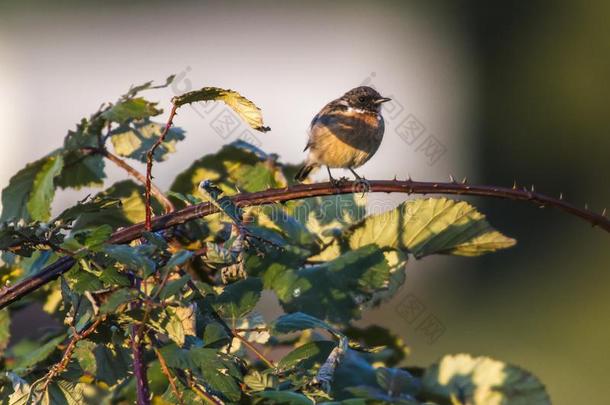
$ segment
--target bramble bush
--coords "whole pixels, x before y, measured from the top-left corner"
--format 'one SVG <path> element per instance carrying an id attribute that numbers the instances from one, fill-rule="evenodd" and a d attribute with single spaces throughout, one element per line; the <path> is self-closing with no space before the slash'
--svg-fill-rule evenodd
<path id="1" fill-rule="evenodd" d="M 339 188 L 291 184 L 297 168 L 241 140 L 199 159 L 177 176 L 166 194 L 150 184 L 152 220 L 147 220 L 146 176 L 132 168 L 129 159 L 149 164 L 149 169 L 169 157 L 186 132 L 172 125 L 175 110 L 192 102 L 223 102 L 255 130 L 265 131 L 260 111 L 253 103 L 233 91 L 207 87 L 174 98 L 169 121 L 165 125 L 154 121 L 163 111 L 141 94 L 159 87 L 146 82 L 81 121 L 66 135 L 63 146 L 17 172 L 2 193 L 1 237 L 3 294 L 12 305 L 0 312 L 0 399 L 7 404 L 205 403 L 282 404 L 550 404 L 543 385 L 529 372 L 499 360 L 465 354 L 446 355 L 430 367 L 403 367 L 408 350 L 399 338 L 382 327 L 359 328 L 352 325 L 369 307 L 382 305 L 404 285 L 407 262 L 435 254 L 476 256 L 512 246 L 516 241 L 493 229 L 478 210 L 466 202 L 439 197 L 410 199 L 384 212 L 367 215 L 363 185 L 346 182 Z M 132 179 L 122 180 L 52 217 L 50 208 L 57 188 L 103 187 L 106 164 L 118 164 Z M 38 337 L 9 343 L 10 319 L 37 302 L 58 322 Z M 285 314 L 276 319 L 266 319 L 255 310 L 264 290 L 274 293 Z"/>

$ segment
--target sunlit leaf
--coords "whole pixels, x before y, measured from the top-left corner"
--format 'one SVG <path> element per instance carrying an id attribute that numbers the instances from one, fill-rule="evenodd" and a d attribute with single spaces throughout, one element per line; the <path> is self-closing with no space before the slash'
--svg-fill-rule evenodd
<path id="1" fill-rule="evenodd" d="M 123 125 L 112 131 L 111 141 L 115 150 L 118 155 L 135 159 L 143 162 L 147 162 L 147 153 L 158 140 L 161 135 L 163 129 L 162 125 L 149 121 L 145 120 Z M 175 152 L 177 142 L 184 139 L 184 131 L 176 127 L 172 127 L 165 136 L 164 140 L 155 151 L 154 158 L 158 162 L 166 159 L 169 153 Z"/>
<path id="2" fill-rule="evenodd" d="M 110 226 L 114 229 L 125 226 L 144 221 L 145 217 L 144 188 L 136 184 L 130 180 L 124 180 L 116 183 L 104 191 L 96 195 L 95 198 L 110 199 L 120 200 L 120 205 L 112 206 L 108 207 L 100 212 L 96 212 L 82 213 L 74 225 L 74 229 L 80 229 L 98 226 L 106 224 Z M 155 212 L 160 212 L 161 208 L 157 201 L 153 198 L 151 204 Z"/>
<path id="3" fill-rule="evenodd" d="M 383 248 L 391 248 L 408 251 L 416 257 L 421 257 L 436 253 L 442 253 L 467 256 L 474 256 L 513 246 L 516 242 L 493 229 L 485 219 L 485 216 L 468 203 L 444 198 L 431 198 L 406 201 L 396 208 L 386 212 L 369 216 L 351 228 L 346 234 L 351 250 L 373 242 Z"/>
<path id="4" fill-rule="evenodd" d="M 550 405 L 551 402 L 543 386 L 536 377 L 522 369 L 487 357 L 476 357 L 466 354 L 444 356 L 439 363 L 429 367 L 423 378 L 423 388 L 426 396 L 438 397 L 448 401 L 458 401 L 476 405 L 518 405 L 522 404 L 535 405 Z"/>
<path id="5" fill-rule="evenodd" d="M 264 190 L 270 187 L 286 187 L 284 176 L 280 174 L 281 168 L 268 165 L 255 154 L 245 149 L 228 144 L 215 154 L 205 156 L 197 160 L 186 170 L 176 177 L 171 187 L 172 191 L 184 194 L 199 195 L 199 184 L 205 180 L 211 181 L 227 195 L 234 195 L 238 190 L 251 192 Z"/>
<path id="6" fill-rule="evenodd" d="M 177 107 L 195 102 L 210 101 L 222 101 L 228 106 L 252 128 L 259 131 L 265 132 L 270 129 L 264 126 L 261 111 L 254 103 L 233 90 L 228 90 L 215 87 L 205 87 L 199 90 L 189 92 L 179 96 L 174 97 L 172 101 Z"/>
<path id="7" fill-rule="evenodd" d="M 2 214 L 0 217 L 0 221 L 17 220 L 22 218 L 26 220 L 32 219 L 44 221 L 48 219 L 50 215 L 50 207 L 54 196 L 55 190 L 54 180 L 61 170 L 63 166 L 63 159 L 60 154 L 51 155 L 29 164 L 15 175 L 11 179 L 8 186 L 2 192 Z"/>

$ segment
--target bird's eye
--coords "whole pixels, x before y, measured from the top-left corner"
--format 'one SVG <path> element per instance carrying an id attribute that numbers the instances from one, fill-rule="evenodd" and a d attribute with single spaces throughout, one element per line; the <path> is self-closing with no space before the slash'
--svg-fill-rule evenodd
<path id="1" fill-rule="evenodd" d="M 358 98 L 359 102 L 364 103 L 365 101 L 365 97 L 361 96 Z"/>

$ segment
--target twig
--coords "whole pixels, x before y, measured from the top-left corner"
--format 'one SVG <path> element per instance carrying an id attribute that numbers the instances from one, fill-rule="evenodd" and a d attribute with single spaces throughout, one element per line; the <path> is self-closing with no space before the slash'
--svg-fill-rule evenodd
<path id="1" fill-rule="evenodd" d="M 141 173 L 131 166 L 124 160 L 106 150 L 102 150 L 102 155 L 114 163 L 118 166 L 123 169 L 129 174 L 145 186 L 146 186 L 147 182 L 146 177 Z M 165 213 L 170 213 L 176 209 L 172 203 L 154 183 L 150 182 L 150 192 L 162 205 L 164 209 Z"/>
<path id="2" fill-rule="evenodd" d="M 236 328 L 232 330 L 235 333 L 257 333 L 268 332 L 270 328 L 264 327 L 257 327 L 253 328 Z"/>
<path id="3" fill-rule="evenodd" d="M 238 334 L 236 333 L 232 335 L 239 340 L 247 347 L 264 363 L 270 368 L 275 368 L 275 366 L 273 362 L 265 357 L 258 349 L 245 338 Z"/>
<path id="4" fill-rule="evenodd" d="M 177 105 L 173 104 L 167 122 L 163 131 L 157 141 L 147 153 L 147 159 L 145 189 L 145 226 L 147 230 L 151 231 L 151 218 L 152 214 L 151 210 L 150 201 L 152 177 L 152 169 L 155 151 L 163 142 L 171 126 L 178 107 Z"/>
<path id="5" fill-rule="evenodd" d="M 459 183 L 447 183 L 388 180 L 368 181 L 368 187 L 370 192 L 400 192 L 410 194 L 445 194 L 478 196 L 527 201 L 539 206 L 555 207 L 599 227 L 610 233 L 610 220 L 603 215 L 576 207 L 562 200 L 534 192 L 513 188 L 489 186 L 478 186 Z M 232 197 L 233 202 L 240 206 L 257 206 L 313 197 L 355 193 L 361 193 L 357 182 L 346 182 L 338 186 L 327 183 L 298 185 L 282 189 L 272 189 L 254 193 L 242 193 Z M 0 309 L 48 283 L 70 269 L 74 262 L 70 257 L 64 256 L 35 275 L 12 286 L 0 291 Z M 206 202 L 156 217 L 151 221 L 150 230 L 156 231 L 168 228 L 218 212 L 217 208 Z M 140 237 L 146 227 L 143 222 L 114 232 L 108 243 L 116 244 L 125 243 Z"/>
<path id="6" fill-rule="evenodd" d="M 207 392 L 201 389 L 196 383 L 191 380 L 193 379 L 189 377 L 191 376 L 187 376 L 187 385 L 191 390 L 195 392 L 196 395 L 205 401 L 206 401 L 214 405 L 223 405 L 222 403 L 217 400 L 217 399 Z"/>
<path id="7" fill-rule="evenodd" d="M 104 316 L 95 320 L 87 329 L 80 333 L 75 331 L 73 336 L 65 350 L 61 359 L 60 362 L 54 365 L 45 376 L 45 380 L 42 386 L 43 390 L 45 390 L 55 377 L 62 373 L 67 368 L 78 342 L 86 338 L 95 331 L 98 326 L 104 320 Z"/>
<path id="8" fill-rule="evenodd" d="M 136 389 L 137 405 L 150 405 L 150 394 L 147 377 L 146 369 L 146 365 L 143 360 L 143 341 L 142 337 L 139 333 L 141 327 L 137 328 L 133 324 L 130 329 L 133 358 L 133 369 L 136 382 Z"/>
<path id="9" fill-rule="evenodd" d="M 161 353 L 157 347 L 152 347 L 159 361 L 161 369 L 163 373 L 167 378 L 174 396 L 178 399 L 179 404 L 183 404 L 182 394 L 179 392 L 173 377 L 170 371 L 164 358 Z"/>

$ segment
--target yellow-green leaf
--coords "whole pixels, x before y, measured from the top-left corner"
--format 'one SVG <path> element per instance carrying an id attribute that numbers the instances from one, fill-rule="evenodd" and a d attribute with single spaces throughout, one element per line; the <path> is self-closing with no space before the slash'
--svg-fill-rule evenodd
<path id="1" fill-rule="evenodd" d="M 407 201 L 392 210 L 366 217 L 363 221 L 349 228 L 345 236 L 348 240 L 351 249 L 374 243 L 383 248 L 388 248 L 405 250 L 418 257 L 441 253 L 468 256 L 474 256 L 513 246 L 517 242 L 513 239 L 505 236 L 491 227 L 483 214 L 477 211 L 475 207 L 463 201 L 457 201 L 444 198 L 430 198 Z"/>
<path id="2" fill-rule="evenodd" d="M 199 90 L 188 92 L 179 96 L 174 97 L 172 101 L 177 107 L 195 102 L 208 101 L 222 101 L 234 111 L 252 128 L 265 133 L 269 128 L 264 126 L 261 110 L 254 103 L 237 92 L 232 90 L 213 87 L 205 87 Z"/>
<path id="3" fill-rule="evenodd" d="M 36 220 L 45 221 L 50 218 L 51 205 L 55 192 L 55 186 L 54 182 L 55 178 L 62 170 L 64 161 L 62 155 L 56 155 L 48 158 L 35 177 L 29 197 L 27 207 L 32 219 Z"/>
<path id="4" fill-rule="evenodd" d="M 118 155 L 135 159 L 145 163 L 147 160 L 147 153 L 158 140 L 163 130 L 163 126 L 153 122 L 145 120 L 121 126 L 112 132 L 111 140 L 115 151 Z M 176 151 L 176 143 L 184 139 L 184 131 L 178 128 L 174 127 L 169 129 L 164 140 L 156 150 L 154 155 L 155 161 L 161 161 L 166 159 L 168 154 Z"/>
<path id="5" fill-rule="evenodd" d="M 468 354 L 459 354 L 444 356 L 439 363 L 429 367 L 423 378 L 423 389 L 427 398 L 438 398 L 457 403 L 465 403 L 477 405 L 550 405 L 550 400 L 544 387 L 536 377 L 523 369 L 486 357 L 473 357 Z"/>

